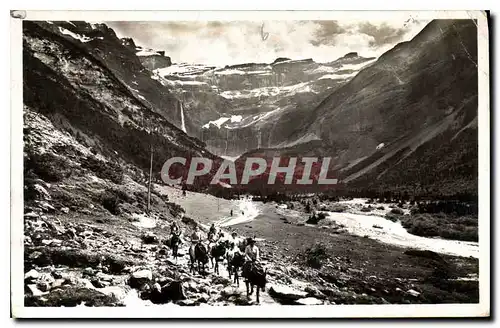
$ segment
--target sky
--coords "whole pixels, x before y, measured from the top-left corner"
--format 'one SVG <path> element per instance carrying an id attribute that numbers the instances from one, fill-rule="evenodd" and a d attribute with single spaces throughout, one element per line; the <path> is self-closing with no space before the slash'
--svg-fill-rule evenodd
<path id="1" fill-rule="evenodd" d="M 138 46 L 165 51 L 165 55 L 171 57 L 173 63 L 193 63 L 220 66 L 254 62 L 269 63 L 280 57 L 295 59 L 311 58 L 317 62 L 327 62 L 332 61 L 350 52 L 356 52 L 363 57 L 377 57 L 401 42 L 410 40 L 424 28 L 428 21 L 408 19 L 404 20 L 356 21 L 352 20 L 346 21 L 201 21 L 171 21 L 159 22 L 151 21 L 143 22 L 123 21 L 105 22 L 108 26 L 112 27 L 119 37 L 132 37 Z"/>

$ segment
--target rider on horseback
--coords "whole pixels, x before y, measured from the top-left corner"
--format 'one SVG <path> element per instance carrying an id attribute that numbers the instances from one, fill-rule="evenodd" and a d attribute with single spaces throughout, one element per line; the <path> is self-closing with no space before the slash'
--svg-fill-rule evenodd
<path id="1" fill-rule="evenodd" d="M 260 262 L 259 264 L 260 259 L 259 248 L 255 245 L 256 241 L 252 238 L 247 238 L 247 245 L 245 249 L 245 262 L 242 268 L 242 276 L 246 278 L 247 296 L 252 294 L 254 289 L 254 285 L 257 285 L 257 303 L 260 288 L 264 289 L 266 280 L 265 277 L 266 273 Z M 249 292 L 249 287 L 252 289 Z"/>
<path id="2" fill-rule="evenodd" d="M 214 223 L 213 222 L 209 230 L 209 234 L 208 232 L 209 240 L 211 237 L 214 238 L 216 236 L 217 230 Z"/>
<path id="3" fill-rule="evenodd" d="M 192 247 L 201 242 L 202 238 L 200 231 L 200 230 L 199 226 L 196 226 L 194 231 L 191 236 Z"/>
<path id="4" fill-rule="evenodd" d="M 260 257 L 259 254 L 259 250 L 257 246 L 255 245 L 256 241 L 252 238 L 248 238 L 247 241 L 247 245 L 245 249 L 245 257 L 246 261 L 249 261 L 255 263 L 255 262 L 259 262 Z"/>
<path id="5" fill-rule="evenodd" d="M 229 239 L 230 243 L 230 249 L 236 251 L 238 251 L 239 250 L 237 246 L 237 241 L 238 243 L 237 237 L 237 233 L 233 231 L 231 235 L 231 238 Z"/>

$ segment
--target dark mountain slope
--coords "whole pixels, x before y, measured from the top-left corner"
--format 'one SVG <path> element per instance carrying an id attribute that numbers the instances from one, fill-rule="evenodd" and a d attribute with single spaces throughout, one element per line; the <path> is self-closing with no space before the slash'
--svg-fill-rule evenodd
<path id="1" fill-rule="evenodd" d="M 25 28 L 35 31 L 42 37 L 51 38 L 57 35 L 81 50 L 89 56 L 94 58 L 111 71 L 116 78 L 134 94 L 138 101 L 151 110 L 161 115 L 179 128 L 181 127 L 181 117 L 178 109 L 179 100 L 169 89 L 156 80 L 151 78 L 151 72 L 145 68 L 130 45 L 118 38 L 113 30 L 104 24 L 94 24 L 81 21 L 74 21 L 70 22 L 25 22 Z"/>
<path id="2" fill-rule="evenodd" d="M 362 70 L 350 81 L 336 90 L 311 112 L 309 120 L 303 120 L 292 138 L 299 140 L 309 135 L 316 135 L 322 140 L 323 156 L 333 156 L 340 177 L 349 184 L 361 188 L 398 187 L 421 188 L 418 183 L 425 180 L 426 188 L 442 189 L 453 184 L 453 192 L 473 192 L 477 187 L 477 167 L 477 113 L 477 28 L 473 20 L 435 20 L 430 23 L 411 41 L 399 44 L 383 55 L 371 66 Z M 301 146 L 293 148 L 301 157 L 313 153 L 314 149 Z M 456 178 L 462 182 L 452 183 Z"/>
<path id="3" fill-rule="evenodd" d="M 204 149 L 204 144 L 194 138 L 190 137 L 166 120 L 163 116 L 144 104 L 104 63 L 88 53 L 81 47 L 61 36 L 40 28 L 36 23 L 25 22 L 23 39 L 24 81 L 23 89 L 25 105 L 49 118 L 59 128 L 77 134 L 83 143 L 112 158 L 117 156 L 141 169 L 148 169 L 151 142 L 155 150 L 154 171 L 159 173 L 165 160 L 173 156 L 202 156 L 213 158 L 215 157 Z M 149 136 L 149 130 L 154 131 Z"/>

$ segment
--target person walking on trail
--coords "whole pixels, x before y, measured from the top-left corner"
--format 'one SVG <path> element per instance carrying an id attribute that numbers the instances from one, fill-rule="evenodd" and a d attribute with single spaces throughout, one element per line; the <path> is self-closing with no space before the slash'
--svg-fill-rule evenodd
<path id="1" fill-rule="evenodd" d="M 181 232 L 181 230 L 176 221 L 174 221 L 171 226 L 170 229 L 170 230 L 171 233 L 169 234 L 173 235 L 180 236 Z"/>
<path id="2" fill-rule="evenodd" d="M 231 218 L 233 215 L 233 210 L 231 208 L 230 213 Z"/>

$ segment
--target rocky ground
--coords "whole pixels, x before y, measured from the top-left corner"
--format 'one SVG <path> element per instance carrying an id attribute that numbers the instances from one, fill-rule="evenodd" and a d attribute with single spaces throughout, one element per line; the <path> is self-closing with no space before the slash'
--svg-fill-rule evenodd
<path id="1" fill-rule="evenodd" d="M 243 282 L 238 287 L 230 281 L 223 264 L 219 276 L 210 271 L 207 275 L 190 274 L 188 264 L 187 243 L 182 244 L 181 257 L 175 261 L 171 256 L 170 250 L 164 243 L 171 221 L 178 220 L 187 234 L 196 221 L 187 219 L 182 213 L 170 218 L 142 215 L 130 220 L 106 214 L 101 215 L 76 213 L 66 208 L 55 209 L 47 200 L 25 210 L 25 306 L 123 306 L 160 304 L 191 305 L 255 305 L 255 297 L 246 298 Z M 376 304 L 478 302 L 478 281 L 459 279 L 477 273 L 477 260 L 445 256 L 433 252 L 403 249 L 379 243 L 370 239 L 350 235 L 339 229 L 324 229 L 302 224 L 291 217 L 286 218 L 279 214 L 277 204 L 267 204 L 265 214 L 261 214 L 253 221 L 234 225 L 230 229 L 242 235 L 256 235 L 268 273 L 267 291 L 261 294 L 261 304 L 275 303 L 288 304 Z"/>
<path id="2" fill-rule="evenodd" d="M 245 298 L 244 282 L 241 282 L 239 288 L 229 280 L 225 265 L 221 264 L 220 275 L 213 274 L 211 269 L 207 267 L 208 273 L 203 275 L 190 273 L 186 243 L 180 249 L 181 258 L 173 259 L 170 250 L 164 243 L 169 221 L 154 219 L 154 233 L 140 226 L 139 222 L 125 222 L 69 213 L 56 215 L 34 210 L 25 214 L 25 306 L 74 306 L 82 304 L 89 306 L 97 306 L 146 305 L 172 303 L 179 305 L 198 305 L 202 304 L 217 305 L 247 305 L 255 303 L 255 298 Z M 299 304 L 329 303 L 313 285 L 303 282 L 293 282 L 293 288 L 289 287 L 292 280 L 280 272 L 281 262 L 267 262 L 269 278 L 268 293 L 262 293 L 260 303 L 293 302 Z M 191 221 L 185 221 L 183 228 L 188 232 Z"/>

